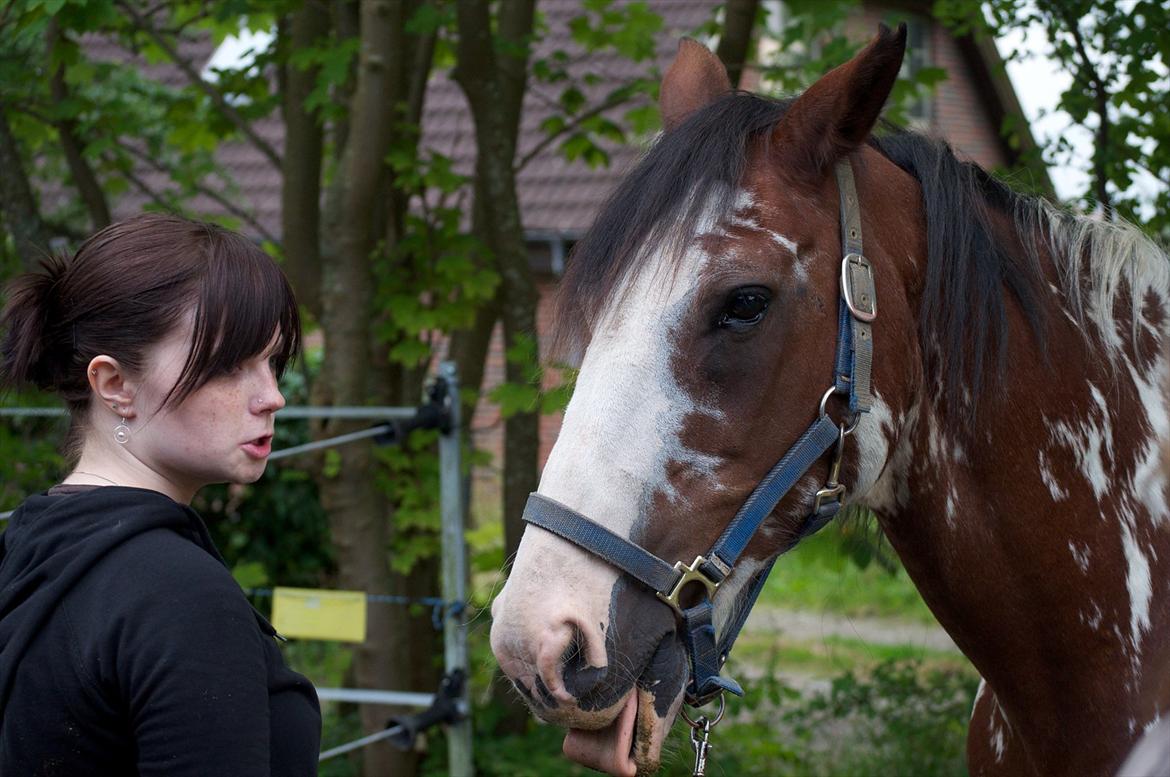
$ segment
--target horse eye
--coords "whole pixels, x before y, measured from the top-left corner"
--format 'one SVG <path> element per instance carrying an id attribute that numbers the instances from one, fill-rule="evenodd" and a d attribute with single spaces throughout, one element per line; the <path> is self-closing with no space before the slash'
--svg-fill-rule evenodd
<path id="1" fill-rule="evenodd" d="M 726 328 L 740 329 L 756 325 L 761 321 L 770 303 L 770 298 L 764 289 L 757 288 L 737 289 L 729 299 L 718 321 L 718 326 Z"/>

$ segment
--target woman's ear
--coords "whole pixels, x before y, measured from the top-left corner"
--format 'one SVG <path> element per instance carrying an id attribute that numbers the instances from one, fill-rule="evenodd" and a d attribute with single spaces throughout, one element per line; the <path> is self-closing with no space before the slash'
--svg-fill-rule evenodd
<path id="1" fill-rule="evenodd" d="M 136 414 L 133 404 L 137 386 L 116 359 L 107 355 L 99 355 L 92 359 L 87 368 L 87 376 L 91 389 L 102 403 L 123 418 L 133 418 Z"/>

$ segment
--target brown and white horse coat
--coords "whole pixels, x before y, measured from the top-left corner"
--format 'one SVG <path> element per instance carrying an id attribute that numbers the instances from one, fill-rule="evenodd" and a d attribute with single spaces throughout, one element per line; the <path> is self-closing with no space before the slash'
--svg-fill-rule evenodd
<path id="1" fill-rule="evenodd" d="M 1170 709 L 1170 521 L 1160 446 L 1168 431 L 1165 341 L 1170 280 L 1165 254 L 1129 226 L 1078 219 L 1014 194 L 940 145 L 907 133 L 867 139 L 900 64 L 904 37 L 888 32 L 789 104 L 731 92 L 719 61 L 699 45 L 685 42 L 661 89 L 666 133 L 614 196 L 567 270 L 561 307 L 562 328 L 583 352 L 577 386 L 538 490 L 664 558 L 688 561 L 708 548 L 758 481 L 808 424 L 832 378 L 841 255 L 834 162 L 848 154 L 857 179 L 866 253 L 874 268 L 878 300 L 873 363 L 874 406 L 849 439 L 844 469 L 851 500 L 871 508 L 932 611 L 983 676 L 968 735 L 972 774 L 1111 774 L 1135 740 Z M 671 610 L 602 560 L 539 528 L 528 529 L 506 585 L 493 607 L 492 645 L 501 665 L 541 718 L 570 728 L 565 753 L 612 774 L 654 770 L 663 739 L 680 706 L 688 667 Z M 822 461 L 783 500 L 716 597 L 718 623 L 726 623 L 749 577 L 794 536 L 828 470 Z"/>

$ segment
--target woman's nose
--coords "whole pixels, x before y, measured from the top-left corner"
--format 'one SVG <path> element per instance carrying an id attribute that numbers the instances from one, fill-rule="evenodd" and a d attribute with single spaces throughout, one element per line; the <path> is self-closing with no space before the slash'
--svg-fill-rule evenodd
<path id="1" fill-rule="evenodd" d="M 276 378 L 269 370 L 258 393 L 252 400 L 253 412 L 257 413 L 276 412 L 285 406 L 286 402 L 279 388 Z"/>

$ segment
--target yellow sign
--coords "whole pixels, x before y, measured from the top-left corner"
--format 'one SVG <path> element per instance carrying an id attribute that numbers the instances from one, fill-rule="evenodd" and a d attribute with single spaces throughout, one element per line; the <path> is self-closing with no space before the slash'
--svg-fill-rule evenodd
<path id="1" fill-rule="evenodd" d="M 364 642 L 366 635 L 366 593 L 359 591 L 346 591 L 276 587 L 273 593 L 272 623 L 275 629 L 284 636 L 311 639 L 357 642 Z"/>

